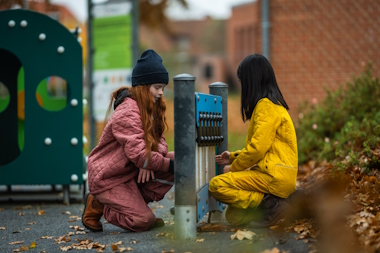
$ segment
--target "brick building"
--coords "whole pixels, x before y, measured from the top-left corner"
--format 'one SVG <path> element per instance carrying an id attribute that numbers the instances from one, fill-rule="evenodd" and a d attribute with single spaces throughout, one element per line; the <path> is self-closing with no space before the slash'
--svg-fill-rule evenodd
<path id="1" fill-rule="evenodd" d="M 380 76 L 380 15 L 380 1 L 368 0 L 269 0 L 269 41 L 270 61 L 274 69 L 279 86 L 290 108 L 290 113 L 294 120 L 298 117 L 297 108 L 302 100 L 323 99 L 326 94 L 324 88 L 333 89 L 350 80 L 353 74 L 359 74 L 366 63 L 373 62 L 375 76 Z M 228 56 L 228 61 L 231 71 L 235 72 L 240 61 L 247 55 L 253 53 L 262 53 L 261 30 L 261 22 L 262 0 L 243 5 L 234 7 L 227 26 Z"/>
<path id="2" fill-rule="evenodd" d="M 226 52 L 225 31 L 225 20 L 217 20 L 206 17 L 205 19 L 199 20 L 173 21 L 169 21 L 168 26 L 169 30 L 159 29 L 153 29 L 141 24 L 139 29 L 140 37 L 140 49 L 153 48 L 163 57 L 164 63 L 169 73 L 171 82 L 173 76 L 182 73 L 188 73 L 196 76 L 196 91 L 208 93 L 208 85 L 213 82 L 217 81 L 228 82 L 225 52 Z"/>

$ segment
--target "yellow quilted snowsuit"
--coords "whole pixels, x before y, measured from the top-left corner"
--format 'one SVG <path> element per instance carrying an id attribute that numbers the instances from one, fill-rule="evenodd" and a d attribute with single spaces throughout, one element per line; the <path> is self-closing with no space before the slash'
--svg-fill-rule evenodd
<path id="1" fill-rule="evenodd" d="M 274 104 L 268 98 L 262 98 L 257 104 L 252 115 L 244 148 L 230 154 L 231 168 L 231 172 L 226 173 L 215 177 L 209 182 L 209 192 L 218 200 L 229 205 L 226 213 L 226 217 L 229 222 L 234 225 L 239 225 L 247 223 L 254 219 L 252 209 L 255 209 L 260 203 L 265 193 L 272 194 L 282 198 L 286 198 L 296 190 L 296 180 L 298 168 L 298 160 L 296 135 L 293 123 L 287 111 L 283 106 Z"/>

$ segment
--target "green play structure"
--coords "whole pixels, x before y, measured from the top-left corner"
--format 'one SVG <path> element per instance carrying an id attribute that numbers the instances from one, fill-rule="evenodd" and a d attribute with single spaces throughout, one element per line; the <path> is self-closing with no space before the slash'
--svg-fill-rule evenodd
<path id="1" fill-rule="evenodd" d="M 8 10 L 0 12 L 0 33 L 2 38 L 0 42 L 0 185 L 31 185 L 36 184 L 63 185 L 65 203 L 69 201 L 69 184 L 83 184 L 83 146 L 82 142 L 83 130 L 82 87 L 82 48 L 74 35 L 58 22 L 43 14 L 25 10 Z"/>

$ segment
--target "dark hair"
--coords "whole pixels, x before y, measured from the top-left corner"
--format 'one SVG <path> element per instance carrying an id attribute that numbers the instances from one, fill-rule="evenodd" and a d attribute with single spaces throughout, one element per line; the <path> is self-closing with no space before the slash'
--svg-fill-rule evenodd
<path id="1" fill-rule="evenodd" d="M 246 57 L 240 64 L 237 70 L 237 76 L 241 82 L 241 110 L 243 121 L 250 120 L 254 109 L 259 100 L 263 98 L 267 98 L 275 104 L 283 105 L 282 106 L 289 110 L 289 108 L 283 97 L 277 84 L 274 72 L 272 67 L 268 60 L 263 56 L 259 54 L 254 54 Z"/>

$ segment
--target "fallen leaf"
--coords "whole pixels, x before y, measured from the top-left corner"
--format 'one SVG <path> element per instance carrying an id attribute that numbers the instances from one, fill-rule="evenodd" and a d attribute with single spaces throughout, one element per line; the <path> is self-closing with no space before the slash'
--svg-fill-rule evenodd
<path id="1" fill-rule="evenodd" d="M 8 244 L 12 245 L 21 244 L 25 241 L 15 241 Z"/>
<path id="2" fill-rule="evenodd" d="M 110 235 L 120 234 L 120 232 L 111 232 Z"/>
<path id="3" fill-rule="evenodd" d="M 275 229 L 279 228 L 279 225 L 273 225 L 275 226 L 270 226 L 271 231 L 272 230 L 276 230 Z"/>
<path id="4" fill-rule="evenodd" d="M 268 249 L 260 253 L 280 253 L 280 250 L 276 247 L 271 250 L 268 250 Z"/>
<path id="5" fill-rule="evenodd" d="M 136 244 L 140 241 L 138 240 L 136 240 L 132 239 L 130 241 L 131 244 Z"/>
<path id="6" fill-rule="evenodd" d="M 253 236 L 257 235 L 253 232 L 249 231 L 244 231 L 238 230 L 235 234 L 231 235 L 231 240 L 234 240 L 235 238 L 239 240 L 243 240 L 245 238 L 249 240 L 252 240 L 253 238 Z"/>
<path id="7" fill-rule="evenodd" d="M 40 215 L 44 215 L 45 213 L 45 211 L 44 210 L 40 210 L 40 212 L 39 210 L 37 214 Z"/>
<path id="8" fill-rule="evenodd" d="M 75 232 L 70 232 L 66 235 L 68 236 L 75 235 Z"/>
<path id="9" fill-rule="evenodd" d="M 115 251 L 119 249 L 117 245 L 113 244 L 112 243 L 111 247 L 113 251 Z"/>
<path id="10" fill-rule="evenodd" d="M 25 228 L 26 231 L 30 230 L 30 228 Z"/>
<path id="11" fill-rule="evenodd" d="M 0 227 L 0 230 L 6 230 L 6 227 L 4 226 L 2 227 Z"/>
<path id="12" fill-rule="evenodd" d="M 84 231 L 78 231 L 74 234 L 86 234 L 86 232 Z"/>
<path id="13" fill-rule="evenodd" d="M 55 237 L 53 236 L 42 236 L 41 239 L 52 239 Z"/>
<path id="14" fill-rule="evenodd" d="M 66 214 L 71 215 L 71 212 L 69 211 L 64 211 L 66 212 L 62 212 L 62 214 Z"/>
<path id="15" fill-rule="evenodd" d="M 25 213 L 19 212 L 18 211 L 18 215 L 21 216 L 25 216 Z"/>
<path id="16" fill-rule="evenodd" d="M 205 239 L 203 238 L 199 239 L 197 239 L 196 242 L 204 242 Z"/>
<path id="17" fill-rule="evenodd" d="M 119 248 L 119 252 L 129 251 L 133 251 L 133 248 L 129 247 L 125 248 Z"/>
<path id="18" fill-rule="evenodd" d="M 28 246 L 22 246 L 21 248 L 15 249 L 14 248 L 13 252 L 17 252 L 28 251 L 29 250 Z"/>
<path id="19" fill-rule="evenodd" d="M 36 247 L 36 242 L 32 242 L 30 246 L 28 247 L 31 249 L 37 248 Z"/>
<path id="20" fill-rule="evenodd" d="M 14 231 L 12 232 L 13 234 L 17 233 L 21 233 L 21 231 Z"/>
<path id="21" fill-rule="evenodd" d="M 26 209 L 32 209 L 32 206 L 30 205 L 25 205 L 27 206 L 24 206 L 21 208 L 25 210 Z"/>
<path id="22" fill-rule="evenodd" d="M 119 245 L 123 244 L 123 242 L 122 241 L 118 241 L 118 242 L 112 244 Z"/>
<path id="23" fill-rule="evenodd" d="M 73 246 L 61 246 L 60 248 L 61 250 L 66 252 L 67 251 L 73 248 L 71 247 Z"/>
<path id="24" fill-rule="evenodd" d="M 32 225 L 36 224 L 36 222 L 30 222 L 27 224 Z"/>

